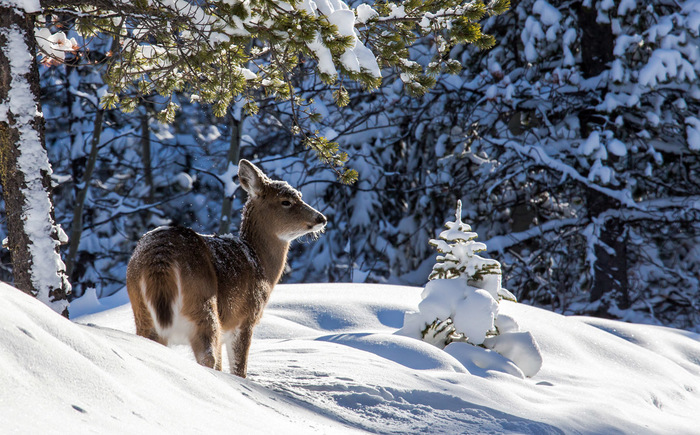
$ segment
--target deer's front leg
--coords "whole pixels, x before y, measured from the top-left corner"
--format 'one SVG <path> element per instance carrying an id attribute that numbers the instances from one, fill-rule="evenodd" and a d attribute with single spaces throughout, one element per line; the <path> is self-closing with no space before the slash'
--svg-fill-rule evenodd
<path id="1" fill-rule="evenodd" d="M 242 326 L 232 338 L 228 345 L 228 349 L 227 349 L 229 360 L 231 373 L 244 378 L 246 377 L 247 369 L 247 361 L 252 340 L 253 330 L 252 326 L 248 327 Z"/>

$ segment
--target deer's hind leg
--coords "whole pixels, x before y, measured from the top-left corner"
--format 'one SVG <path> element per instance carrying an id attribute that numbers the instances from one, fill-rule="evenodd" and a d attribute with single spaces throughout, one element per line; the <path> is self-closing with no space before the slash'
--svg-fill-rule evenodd
<path id="1" fill-rule="evenodd" d="M 128 292 L 134 317 L 137 335 L 150 339 L 166 346 L 165 340 L 157 333 L 152 316 L 146 305 L 143 296 L 145 292 L 140 288 L 146 283 L 135 283 L 127 281 L 127 292 Z"/>
<path id="2" fill-rule="evenodd" d="M 198 280 L 192 279 L 185 283 L 183 298 L 190 300 L 185 300 L 183 314 L 191 320 L 194 326 L 190 338 L 190 343 L 196 359 L 199 364 L 221 371 L 222 370 L 221 329 L 218 314 L 217 301 L 214 293 L 215 289 L 206 288 L 212 282 L 205 280 Z"/>
<path id="3" fill-rule="evenodd" d="M 253 325 L 246 326 L 244 321 L 235 332 L 231 334 L 230 341 L 228 344 L 227 350 L 230 366 L 231 373 L 244 378 L 247 376 L 247 365 L 250 347 L 252 343 Z"/>
<path id="4" fill-rule="evenodd" d="M 219 322 L 216 310 L 216 301 L 213 297 L 205 304 L 206 308 L 199 318 L 195 323 L 195 327 L 190 342 L 196 359 L 199 364 L 221 371 L 222 369 L 221 343 Z"/>

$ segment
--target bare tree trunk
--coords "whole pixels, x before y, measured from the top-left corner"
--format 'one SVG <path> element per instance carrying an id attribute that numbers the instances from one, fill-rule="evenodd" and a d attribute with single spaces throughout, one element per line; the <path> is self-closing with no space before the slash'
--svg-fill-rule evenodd
<path id="1" fill-rule="evenodd" d="M 77 194 L 76 201 L 73 212 L 73 220 L 71 228 L 71 232 L 69 250 L 66 260 L 66 267 L 67 275 L 72 278 L 76 258 L 83 230 L 82 219 L 84 207 L 90 183 L 96 164 L 103 125 L 104 113 L 104 109 L 98 108 L 96 115 L 94 126 L 94 131 L 91 143 L 91 148 L 83 178 L 83 186 Z"/>
<path id="2" fill-rule="evenodd" d="M 597 10 L 585 7 L 578 4 L 576 6 L 579 25 L 582 32 L 581 39 L 581 46 L 582 66 L 584 77 L 589 77 L 596 76 L 606 69 L 606 64 L 614 59 L 613 53 L 615 37 L 612 32 L 612 28 L 610 24 L 597 23 Z"/>
<path id="3" fill-rule="evenodd" d="M 231 131 L 230 146 L 227 155 L 226 168 L 229 168 L 231 164 L 237 165 L 240 158 L 241 139 L 242 135 L 243 114 L 240 115 L 241 119 L 236 119 L 235 114 L 231 114 Z M 232 194 L 228 195 L 225 194 L 222 204 L 222 210 L 219 230 L 219 234 L 224 234 L 229 232 L 233 201 L 234 198 Z"/>
<path id="4" fill-rule="evenodd" d="M 141 128 L 141 154 L 144 171 L 145 182 L 148 187 L 148 196 L 145 203 L 150 204 L 154 202 L 155 194 L 155 190 L 152 172 L 152 162 L 151 149 L 149 115 L 150 104 L 144 104 L 144 112 L 141 116 L 141 120 L 140 124 Z"/>
<path id="5" fill-rule="evenodd" d="M 39 77 L 35 54 L 36 49 L 33 31 L 33 18 L 18 9 L 0 6 L 0 179 L 2 183 L 7 215 L 8 245 L 12 256 L 14 283 L 16 287 L 38 298 L 63 315 L 68 316 L 67 294 L 71 291 L 59 250 L 59 239 L 65 239 L 65 234 L 55 222 L 50 192 L 51 180 L 51 170 L 44 142 L 43 119 L 41 115 Z"/>
<path id="6" fill-rule="evenodd" d="M 608 298 L 599 311 L 599 315 L 606 315 L 609 303 L 614 301 L 618 308 L 624 309 L 630 307 L 627 256 L 627 242 L 624 224 L 618 219 L 613 217 L 602 223 L 599 238 L 594 248 L 595 260 L 593 282 L 590 295 L 591 302 L 600 300 L 607 296 Z M 587 201 L 590 215 L 593 218 L 610 209 L 619 209 L 620 205 L 609 198 L 589 189 Z"/>
<path id="7" fill-rule="evenodd" d="M 104 122 L 104 109 L 98 104 L 94 124 L 91 146 L 82 180 L 83 187 L 77 192 L 75 205 L 73 211 L 73 219 L 71 227 L 71 235 L 69 239 L 69 250 L 66 259 L 66 268 L 68 279 L 78 279 L 73 274 L 80 244 L 82 235 L 83 227 L 82 219 L 86 200 L 92 178 L 96 165 Z M 119 46 L 119 39 L 115 37 L 112 42 L 111 49 L 114 52 Z M 72 97 L 72 93 L 68 90 L 67 95 Z"/>
<path id="8" fill-rule="evenodd" d="M 596 301 L 601 299 L 605 296 L 609 297 L 606 302 L 615 302 L 619 308 L 628 308 L 630 303 L 628 283 L 626 237 L 624 224 L 615 218 L 611 218 L 602 224 L 598 241 L 594 249 L 595 256 L 594 273 L 590 296 L 590 301 Z M 589 77 L 598 75 L 607 68 L 607 64 L 613 60 L 614 37 L 611 25 L 597 22 L 597 10 L 576 5 L 579 24 L 581 31 L 581 45 L 582 65 L 584 76 Z M 620 204 L 596 192 L 589 190 L 587 194 L 587 200 L 589 216 L 593 218 L 610 209 L 619 209 Z M 582 120 L 582 131 L 591 131 L 587 120 Z M 600 315 L 607 315 L 607 303 L 601 308 Z"/>

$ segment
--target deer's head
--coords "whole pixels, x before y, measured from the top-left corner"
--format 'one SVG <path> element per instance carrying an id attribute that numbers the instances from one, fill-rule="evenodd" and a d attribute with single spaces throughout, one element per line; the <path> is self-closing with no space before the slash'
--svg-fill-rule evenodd
<path id="1" fill-rule="evenodd" d="M 289 242 L 308 233 L 317 233 L 323 230 L 327 221 L 325 216 L 303 201 L 301 193 L 283 181 L 274 181 L 269 178 L 257 167 L 243 158 L 239 163 L 238 174 L 241 187 L 248 192 L 249 196 L 246 206 L 245 218 L 251 218 L 254 209 L 257 229 L 275 234 L 282 241 Z"/>

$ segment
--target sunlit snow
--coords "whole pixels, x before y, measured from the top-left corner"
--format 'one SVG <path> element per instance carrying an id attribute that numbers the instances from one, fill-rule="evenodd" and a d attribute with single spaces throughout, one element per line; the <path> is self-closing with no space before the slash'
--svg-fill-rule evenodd
<path id="1" fill-rule="evenodd" d="M 0 284 L 0 402 L 0 419 L 4 433 L 341 433 L 370 431 L 381 433 L 694 433 L 700 422 L 700 335 L 673 329 L 582 317 L 567 317 L 525 305 L 502 301 L 499 310 L 537 338 L 545 363 L 534 378 L 518 378 L 507 358 L 463 342 L 448 353 L 421 341 L 393 334 L 402 324 L 405 311 L 416 310 L 422 289 L 387 285 L 325 284 L 279 285 L 256 332 L 249 363 L 249 377 L 245 380 L 196 365 L 188 347 L 167 348 L 134 335 L 133 317 L 124 292 L 98 302 L 93 294 L 71 306 L 75 314 L 103 310 L 68 322 L 38 301 L 5 284 Z M 465 353 L 473 353 L 467 366 L 459 362 Z"/>

